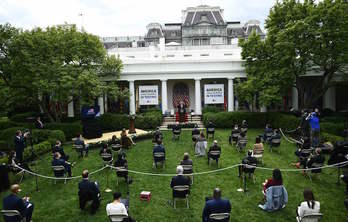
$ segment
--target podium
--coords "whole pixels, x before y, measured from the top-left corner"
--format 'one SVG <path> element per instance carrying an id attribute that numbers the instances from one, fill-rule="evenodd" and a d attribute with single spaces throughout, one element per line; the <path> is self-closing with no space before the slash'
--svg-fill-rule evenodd
<path id="1" fill-rule="evenodd" d="M 130 123 L 128 134 L 134 134 L 136 133 L 135 126 L 135 117 L 136 119 L 135 115 L 129 115 L 129 119 Z"/>

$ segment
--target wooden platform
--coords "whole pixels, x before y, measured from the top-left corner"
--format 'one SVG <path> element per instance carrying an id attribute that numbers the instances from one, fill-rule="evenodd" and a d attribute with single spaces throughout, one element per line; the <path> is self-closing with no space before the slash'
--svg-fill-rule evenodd
<path id="1" fill-rule="evenodd" d="M 120 139 L 121 131 L 116 131 L 114 132 L 104 133 L 103 132 L 102 137 L 93 139 L 85 139 L 85 144 L 94 144 L 110 140 L 112 139 L 112 136 L 116 135 L 118 139 L 119 137 Z M 133 135 L 137 136 L 145 134 L 149 133 L 147 132 L 149 131 L 145 131 L 140 129 L 136 129 L 136 133 L 134 134 L 128 134 L 128 129 L 127 131 L 127 135 L 129 136 L 133 136 Z"/>

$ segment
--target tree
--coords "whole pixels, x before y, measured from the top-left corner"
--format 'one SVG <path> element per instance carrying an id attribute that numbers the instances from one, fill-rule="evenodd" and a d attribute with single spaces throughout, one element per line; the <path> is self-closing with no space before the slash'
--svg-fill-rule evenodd
<path id="1" fill-rule="evenodd" d="M 81 104 L 92 104 L 98 96 L 101 96 L 107 93 L 113 97 L 120 94 L 118 88 L 114 87 L 115 83 L 108 83 L 102 80 L 107 76 L 118 78 L 122 68 L 122 64 L 121 60 L 112 56 L 107 56 L 106 51 L 98 37 L 84 32 L 78 32 L 75 26 L 57 26 L 44 29 L 38 28 L 28 31 L 21 32 L 13 38 L 8 51 L 11 59 L 11 71 L 2 76 L 5 83 L 16 95 L 24 95 L 30 101 L 37 104 L 40 108 L 48 117 L 52 121 L 60 121 L 64 112 L 64 108 L 72 99 L 80 101 Z"/>
<path id="2" fill-rule="evenodd" d="M 316 3 L 310 0 L 301 1 L 289 0 L 285 0 L 275 4 L 266 20 L 267 37 L 263 42 L 254 34 L 250 36 L 247 40 L 241 40 L 240 45 L 242 48 L 242 57 L 245 61 L 245 65 L 248 76 L 248 80 L 240 85 L 237 89 L 242 90 L 246 88 L 255 89 L 252 95 L 259 94 L 259 100 L 262 105 L 268 105 L 272 103 L 279 103 L 281 98 L 293 87 L 297 88 L 300 96 L 301 107 L 311 107 L 322 97 L 328 88 L 335 85 L 337 77 L 342 81 L 347 74 L 348 37 L 347 33 L 348 27 L 348 5 L 341 0 L 326 0 Z M 311 87 L 312 92 L 304 101 L 304 94 L 307 87 Z M 311 78 L 309 83 L 307 76 L 313 73 L 320 75 L 315 78 Z"/>

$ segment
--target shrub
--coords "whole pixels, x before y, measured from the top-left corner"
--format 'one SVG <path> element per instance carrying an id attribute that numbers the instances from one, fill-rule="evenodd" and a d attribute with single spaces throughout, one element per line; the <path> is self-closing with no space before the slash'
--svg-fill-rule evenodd
<path id="1" fill-rule="evenodd" d="M 134 141 L 136 142 L 147 139 L 152 139 L 154 135 L 151 131 L 150 133 L 139 135 L 133 138 Z"/>
<path id="2" fill-rule="evenodd" d="M 40 143 L 47 140 L 49 136 L 51 130 L 43 129 L 35 129 L 31 131 L 32 137 L 33 141 L 35 144 Z"/>
<path id="3" fill-rule="evenodd" d="M 348 117 L 342 116 L 332 116 L 330 117 L 326 117 L 322 119 L 321 120 L 322 123 L 326 122 L 335 123 L 348 123 Z"/>
<path id="4" fill-rule="evenodd" d="M 181 128 L 195 128 L 193 127 L 197 124 L 193 123 L 183 123 L 185 124 L 180 124 Z M 175 125 L 176 124 L 168 124 L 167 127 L 168 129 L 172 129 Z"/>
<path id="5" fill-rule="evenodd" d="M 13 128 L 9 128 L 1 131 L 0 134 L 0 140 L 6 141 L 9 146 L 12 147 L 14 146 L 14 140 L 15 134 L 17 130 L 24 130 L 24 128 L 22 127 L 11 127 Z"/>
<path id="6" fill-rule="evenodd" d="M 35 118 L 37 115 L 37 113 L 33 112 L 25 112 L 27 113 L 22 113 L 14 115 L 10 117 L 10 120 L 14 122 L 28 122 L 28 118 L 32 118 L 31 117 Z"/>
<path id="7" fill-rule="evenodd" d="M 271 124 L 272 128 L 281 128 L 285 130 L 292 130 L 297 128 L 300 124 L 301 119 L 295 116 L 281 113 L 268 113 L 268 122 Z"/>
<path id="8" fill-rule="evenodd" d="M 135 124 L 136 128 L 145 129 L 154 129 L 162 124 L 162 114 L 158 112 L 155 112 L 151 111 L 153 112 L 149 112 L 139 115 L 137 115 L 135 122 Z"/>
<path id="9" fill-rule="evenodd" d="M 332 142 L 330 143 L 334 144 L 339 141 L 343 141 L 345 139 L 342 137 L 338 136 L 323 132 L 321 133 L 320 134 L 321 138 L 324 142 L 327 141 Z"/>
<path id="10" fill-rule="evenodd" d="M 339 123 L 325 122 L 320 123 L 321 131 L 338 136 L 343 136 L 343 132 L 345 127 L 345 124 L 343 123 Z"/>
<path id="11" fill-rule="evenodd" d="M 211 106 L 207 106 L 208 107 L 204 107 L 202 110 L 203 115 L 206 113 L 210 112 L 215 113 L 221 112 L 223 111 L 222 107 Z"/>
<path id="12" fill-rule="evenodd" d="M 41 155 L 51 151 L 51 143 L 49 141 L 45 141 L 38 144 L 36 144 L 33 146 L 33 150 L 36 155 Z M 26 160 L 30 159 L 31 155 L 31 151 L 32 151 L 30 147 L 27 147 L 24 151 L 24 159 Z"/>
<path id="13" fill-rule="evenodd" d="M 0 121 L 0 130 L 5 130 L 3 129 L 11 128 L 19 125 L 18 124 L 18 123 L 13 122 L 8 119 L 3 119 L 1 120 Z"/>
<path id="14" fill-rule="evenodd" d="M 7 141 L 1 140 L 0 141 L 0 151 L 7 152 L 10 150 L 10 146 L 9 146 Z"/>
<path id="15" fill-rule="evenodd" d="M 124 114 L 115 114 L 107 113 L 98 118 L 101 128 L 103 132 L 108 132 L 120 130 L 124 128 L 129 128 L 129 118 Z"/>
<path id="16" fill-rule="evenodd" d="M 66 140 L 70 140 L 75 137 L 76 137 L 77 134 L 82 133 L 82 126 L 81 122 L 76 122 L 72 123 L 50 123 L 46 124 L 47 129 L 55 130 L 59 130 L 63 131 L 65 136 Z"/>
<path id="17" fill-rule="evenodd" d="M 66 141 L 65 135 L 63 131 L 59 130 L 51 130 L 49 133 L 48 137 L 48 141 L 52 144 L 50 145 L 56 144 L 54 143 L 58 140 L 60 140 L 62 143 Z"/>

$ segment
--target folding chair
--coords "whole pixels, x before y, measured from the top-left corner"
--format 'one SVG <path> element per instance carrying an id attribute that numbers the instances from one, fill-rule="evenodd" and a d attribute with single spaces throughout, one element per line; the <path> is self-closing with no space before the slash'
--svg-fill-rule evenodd
<path id="1" fill-rule="evenodd" d="M 111 144 L 111 149 L 116 152 L 119 152 L 120 151 L 122 147 L 121 144 Z"/>
<path id="2" fill-rule="evenodd" d="M 110 222 L 121 222 L 128 218 L 128 216 L 124 214 L 112 214 L 108 216 L 110 220 Z"/>
<path id="3" fill-rule="evenodd" d="M 265 137 L 262 137 L 263 141 L 264 142 L 269 142 L 269 139 L 273 136 L 273 132 L 268 132 L 265 134 L 266 140 L 263 139 Z"/>
<path id="4" fill-rule="evenodd" d="M 243 179 L 246 180 L 246 174 L 248 174 L 250 178 L 251 176 L 254 184 L 255 183 L 255 179 L 254 174 L 256 168 L 256 164 L 246 164 L 248 165 L 244 165 L 243 169 L 243 173 L 244 175 Z"/>
<path id="5" fill-rule="evenodd" d="M 215 221 L 219 221 L 226 220 L 230 218 L 230 214 L 228 213 L 214 213 L 209 215 L 209 220 Z"/>
<path id="6" fill-rule="evenodd" d="M 238 138 L 240 135 L 240 133 L 232 133 L 230 137 L 231 137 L 229 141 L 229 144 L 233 144 L 231 143 L 234 142 L 236 144 L 238 140 Z"/>
<path id="7" fill-rule="evenodd" d="M 117 187 L 119 184 L 119 179 L 117 178 L 121 177 L 125 177 L 120 175 L 117 173 L 125 172 L 129 171 L 124 167 L 116 167 L 116 177 Z"/>
<path id="8" fill-rule="evenodd" d="M 189 205 L 188 194 L 190 188 L 189 185 L 177 185 L 179 186 L 174 186 L 173 189 L 175 191 L 185 193 L 187 194 L 183 197 L 175 197 L 173 194 L 173 206 L 175 210 L 176 208 L 176 199 L 186 199 L 186 203 L 187 209 L 189 209 Z"/>
<path id="9" fill-rule="evenodd" d="M 307 170 L 306 173 L 308 176 L 310 180 L 311 182 L 312 180 L 312 174 L 317 174 L 321 173 L 322 170 L 320 169 L 315 169 L 311 170 Z M 314 162 L 310 168 L 307 167 L 307 169 L 315 168 L 319 168 L 323 167 L 324 163 L 318 163 Z"/>
<path id="10" fill-rule="evenodd" d="M 54 176 L 57 178 L 65 178 L 64 183 L 65 185 L 66 183 L 66 179 L 67 181 L 66 176 L 67 178 L 65 167 L 61 165 L 57 165 L 59 166 L 52 166 L 53 172 L 54 172 Z M 56 184 L 56 181 L 58 180 L 54 180 L 54 184 Z"/>
<path id="11" fill-rule="evenodd" d="M 15 210 L 1 210 L 2 215 L 5 217 L 5 216 L 12 219 L 13 217 L 13 219 L 15 218 L 17 219 L 12 221 L 15 221 L 26 222 L 26 218 L 22 218 L 22 217 L 19 211 Z"/>
<path id="12" fill-rule="evenodd" d="M 313 213 L 305 215 L 302 218 L 298 216 L 296 218 L 297 222 L 317 222 L 321 221 L 321 220 L 323 216 L 323 214 L 319 213 Z"/>
<path id="13" fill-rule="evenodd" d="M 207 139 L 208 139 L 210 134 L 211 134 L 213 139 L 214 139 L 215 129 L 216 128 L 207 128 Z"/>
<path id="14" fill-rule="evenodd" d="M 103 161 L 103 165 L 105 166 L 112 163 L 113 159 L 112 154 L 108 153 L 102 153 L 101 156 Z"/>
<path id="15" fill-rule="evenodd" d="M 81 145 L 74 144 L 73 147 L 79 155 L 81 157 L 85 156 L 84 155 L 85 149 L 84 151 L 84 147 L 85 146 Z"/>
<path id="16" fill-rule="evenodd" d="M 243 151 L 243 148 L 244 150 L 247 144 L 247 138 L 242 138 L 238 140 L 236 147 L 238 151 L 239 152 Z"/>
<path id="17" fill-rule="evenodd" d="M 177 139 L 179 140 L 180 139 L 181 129 L 175 129 L 172 131 L 173 135 L 172 141 L 173 139 L 173 141 Z"/>
<path id="18" fill-rule="evenodd" d="M 208 158 L 209 164 L 210 166 L 210 162 L 209 159 L 215 160 L 217 164 L 218 167 L 218 163 L 221 153 L 221 151 L 217 150 L 213 150 L 208 153 Z"/>
<path id="19" fill-rule="evenodd" d="M 280 149 L 281 139 L 271 139 L 270 142 L 270 149 L 271 153 L 274 147 L 279 147 L 277 148 L 279 151 L 279 155 L 280 153 Z"/>
<path id="20" fill-rule="evenodd" d="M 157 152 L 153 154 L 154 160 L 154 164 L 153 164 L 156 169 L 157 167 L 157 163 L 161 162 L 159 163 L 161 163 L 163 168 L 165 168 L 165 158 L 164 160 L 165 156 L 165 153 L 163 152 Z M 155 161 L 156 158 L 160 158 L 162 160 L 158 161 Z"/>
<path id="21" fill-rule="evenodd" d="M 263 154 L 264 150 L 259 150 L 259 151 L 254 153 L 254 151 L 252 155 L 252 156 L 256 158 L 258 162 L 259 164 L 260 162 L 262 166 L 263 164 Z"/>
<path id="22" fill-rule="evenodd" d="M 183 169 L 183 174 L 185 175 L 194 173 L 193 172 L 193 166 L 191 165 L 182 165 Z M 193 183 L 193 177 L 195 176 L 191 175 L 187 175 L 191 178 L 191 186 Z"/>

